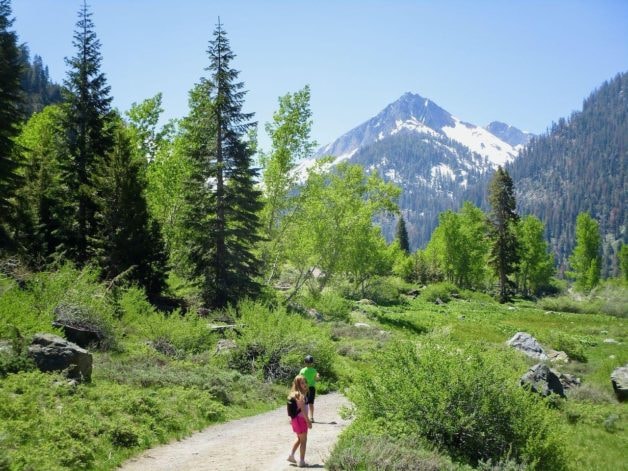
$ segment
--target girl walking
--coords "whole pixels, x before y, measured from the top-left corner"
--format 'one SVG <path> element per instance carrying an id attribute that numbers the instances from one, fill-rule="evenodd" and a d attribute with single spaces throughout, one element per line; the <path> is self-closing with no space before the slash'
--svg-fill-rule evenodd
<path id="1" fill-rule="evenodd" d="M 290 463 L 297 463 L 294 455 L 297 449 L 299 449 L 300 455 L 300 459 L 298 463 L 298 467 L 305 467 L 309 466 L 305 462 L 305 455 L 307 443 L 307 437 L 308 429 L 313 427 L 307 415 L 306 404 L 306 398 L 308 391 L 308 386 L 305 377 L 301 375 L 297 375 L 293 380 L 291 390 L 288 399 L 288 403 L 293 399 L 296 403 L 296 415 L 291 420 L 292 429 L 296 433 L 297 438 L 287 459 Z"/>

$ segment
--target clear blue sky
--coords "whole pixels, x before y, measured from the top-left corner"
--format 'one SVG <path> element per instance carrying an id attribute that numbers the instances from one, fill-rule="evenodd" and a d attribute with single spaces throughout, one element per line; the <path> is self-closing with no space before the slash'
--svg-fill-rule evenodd
<path id="1" fill-rule="evenodd" d="M 470 1 L 350 0 L 273 1 L 251 0 L 89 0 L 96 32 L 102 44 L 103 69 L 111 86 L 115 106 L 123 112 L 135 103 L 162 91 L 165 118 L 183 117 L 187 112 L 187 93 L 206 72 L 208 43 L 219 15 L 237 56 L 233 64 L 248 90 L 244 111 L 256 113 L 262 148 L 269 148 L 262 125 L 271 119 L 279 97 L 309 84 L 312 91 L 313 137 L 322 146 L 379 112 L 407 90 L 428 97 L 459 118 L 483 126 L 496 119 L 535 133 L 543 133 L 552 122 L 581 108 L 582 102 L 595 88 L 618 73 L 628 71 L 628 0 L 476 0 Z M 13 0 L 14 28 L 33 53 L 41 55 L 54 81 L 61 82 L 67 73 L 64 58 L 73 56 L 72 36 L 82 0 Z"/>

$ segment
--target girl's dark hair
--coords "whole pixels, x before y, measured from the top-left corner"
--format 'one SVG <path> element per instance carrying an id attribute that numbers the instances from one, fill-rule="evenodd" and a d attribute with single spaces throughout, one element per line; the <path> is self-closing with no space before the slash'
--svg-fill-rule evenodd
<path id="1" fill-rule="evenodd" d="M 306 356 L 304 361 L 308 364 L 313 363 L 314 359 L 311 355 L 308 355 Z"/>

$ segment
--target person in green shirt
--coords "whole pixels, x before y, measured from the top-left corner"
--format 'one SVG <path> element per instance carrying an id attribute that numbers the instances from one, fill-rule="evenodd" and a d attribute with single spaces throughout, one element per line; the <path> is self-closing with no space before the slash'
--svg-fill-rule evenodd
<path id="1" fill-rule="evenodd" d="M 316 381 L 320 379 L 320 376 L 316 369 L 313 367 L 314 359 L 311 355 L 307 355 L 304 361 L 306 366 L 300 370 L 299 374 L 305 376 L 308 386 L 308 393 L 306 399 L 306 407 L 309 412 L 310 422 L 314 423 L 314 405 L 316 390 Z"/>

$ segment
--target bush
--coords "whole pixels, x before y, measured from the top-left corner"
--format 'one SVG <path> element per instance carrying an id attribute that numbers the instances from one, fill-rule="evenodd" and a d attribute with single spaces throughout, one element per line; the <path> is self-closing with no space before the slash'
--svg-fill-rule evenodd
<path id="1" fill-rule="evenodd" d="M 332 471 L 372 470 L 385 471 L 440 471 L 453 468 L 450 459 L 426 447 L 419 446 L 414 438 L 397 439 L 382 435 L 368 435 L 354 436 L 344 435 L 332 451 L 325 463 L 326 468 Z"/>
<path id="2" fill-rule="evenodd" d="M 315 309 L 328 319 L 335 320 L 348 320 L 350 310 L 351 306 L 350 302 L 334 291 L 326 289 L 323 292 L 316 296 L 309 293 L 302 298 L 302 302 L 306 307 Z"/>
<path id="3" fill-rule="evenodd" d="M 303 359 L 307 354 L 314 355 L 316 368 L 325 380 L 332 380 L 336 377 L 333 368 L 335 355 L 334 347 L 325 330 L 318 328 L 310 321 L 296 314 L 288 314 L 284 308 L 273 309 L 248 301 L 239 306 L 239 321 L 244 324 L 241 334 L 229 333 L 238 346 L 231 351 L 229 357 L 229 365 L 245 374 L 256 374 L 267 380 L 289 383 L 303 366 Z"/>
<path id="4" fill-rule="evenodd" d="M 482 461 L 509 458 L 528 465 L 533 469 L 566 469 L 565 446 L 562 442 L 556 416 L 535 397 L 516 385 L 516 375 L 508 376 L 505 369 L 511 357 L 483 352 L 474 347 L 465 350 L 455 345 L 429 340 L 419 347 L 411 343 L 395 343 L 376 355 L 372 363 L 376 366 L 367 374 L 356 379 L 356 384 L 349 394 L 363 419 L 386 425 L 393 438 L 417 434 L 438 447 L 446 450 L 453 456 L 475 465 Z"/>
<path id="5" fill-rule="evenodd" d="M 549 342 L 555 350 L 564 351 L 570 359 L 585 363 L 589 360 L 585 354 L 583 342 L 575 337 L 561 332 L 555 333 L 554 332 L 550 335 Z"/>
<path id="6" fill-rule="evenodd" d="M 451 283 L 447 282 L 442 282 L 429 285 L 425 288 L 421 294 L 421 297 L 425 300 L 429 302 L 437 302 L 438 299 L 443 302 L 448 303 L 451 299 L 453 294 L 455 294 L 459 291 L 457 287 Z"/>

